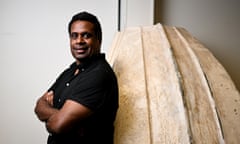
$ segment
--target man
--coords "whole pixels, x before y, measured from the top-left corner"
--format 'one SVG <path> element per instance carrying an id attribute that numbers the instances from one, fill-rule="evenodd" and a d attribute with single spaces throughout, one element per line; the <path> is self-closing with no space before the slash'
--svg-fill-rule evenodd
<path id="1" fill-rule="evenodd" d="M 105 59 L 105 55 L 100 53 L 100 50 L 102 38 L 102 33 L 100 24 L 97 18 L 91 14 L 84 11 L 73 16 L 68 26 L 70 41 L 71 52 L 76 61 L 58 77 L 56 81 L 44 95 L 39 98 L 36 104 L 35 111 L 38 119 L 46 123 L 46 128 L 49 133 L 48 144 L 96 144 L 100 143 L 105 144 L 113 144 L 113 137 L 114 127 L 113 125 L 118 107 L 118 88 L 116 76 L 111 68 Z"/>

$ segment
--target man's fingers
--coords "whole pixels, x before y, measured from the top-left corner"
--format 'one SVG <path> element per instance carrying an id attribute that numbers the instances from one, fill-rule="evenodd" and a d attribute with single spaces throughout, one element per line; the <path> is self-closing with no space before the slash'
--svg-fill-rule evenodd
<path id="1" fill-rule="evenodd" d="M 53 91 L 49 91 L 47 94 L 46 99 L 48 103 L 52 106 L 53 106 L 53 98 L 54 94 L 53 96 Z"/>
<path id="2" fill-rule="evenodd" d="M 52 90 L 48 92 L 47 91 L 47 95 L 53 95 L 53 91 Z"/>

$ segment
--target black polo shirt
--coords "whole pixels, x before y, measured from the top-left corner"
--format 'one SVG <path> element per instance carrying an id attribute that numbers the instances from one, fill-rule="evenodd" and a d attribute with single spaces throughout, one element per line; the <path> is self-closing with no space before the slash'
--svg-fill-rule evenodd
<path id="1" fill-rule="evenodd" d="M 65 101 L 69 99 L 77 102 L 91 109 L 94 113 L 89 117 L 85 119 L 80 121 L 70 132 L 59 135 L 54 134 L 50 136 L 49 135 L 48 144 L 92 144 L 98 143 L 109 144 L 113 144 L 113 135 L 114 129 L 113 124 L 115 119 L 116 113 L 118 106 L 118 89 L 117 80 L 115 75 L 112 69 L 105 59 L 105 54 L 100 54 L 100 55 L 89 58 L 79 65 L 77 65 L 74 63 L 60 75 L 56 81 L 49 90 L 54 90 L 54 107 L 60 110 Z M 80 72 L 76 75 L 74 74 L 77 68 Z"/>

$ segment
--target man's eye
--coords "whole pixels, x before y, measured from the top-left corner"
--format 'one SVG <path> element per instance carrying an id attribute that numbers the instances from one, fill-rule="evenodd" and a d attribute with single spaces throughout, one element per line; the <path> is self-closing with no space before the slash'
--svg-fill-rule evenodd
<path id="1" fill-rule="evenodd" d="M 85 33 L 81 36 L 86 39 L 93 37 L 92 36 L 92 34 L 90 33 Z"/>
<path id="2" fill-rule="evenodd" d="M 88 32 L 84 33 L 80 34 L 80 35 L 83 39 L 87 39 L 92 37 L 93 35 L 90 33 L 86 33 Z M 70 38 L 73 39 L 77 39 L 79 36 L 79 34 L 75 32 L 74 32 L 70 34 Z"/>
<path id="3" fill-rule="evenodd" d="M 76 33 L 71 33 L 70 37 L 73 39 L 77 39 L 78 38 L 78 34 Z"/>

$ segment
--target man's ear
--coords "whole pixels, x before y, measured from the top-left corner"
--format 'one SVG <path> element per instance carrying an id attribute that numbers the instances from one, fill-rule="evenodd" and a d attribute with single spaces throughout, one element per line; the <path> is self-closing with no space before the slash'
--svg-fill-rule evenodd
<path id="1" fill-rule="evenodd" d="M 101 44 L 100 40 L 97 40 L 98 50 L 99 54 L 101 50 Z"/>

